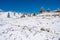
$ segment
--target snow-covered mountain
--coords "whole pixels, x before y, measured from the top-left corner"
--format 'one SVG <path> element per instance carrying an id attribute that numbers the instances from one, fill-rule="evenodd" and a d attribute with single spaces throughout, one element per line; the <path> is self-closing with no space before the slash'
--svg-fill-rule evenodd
<path id="1" fill-rule="evenodd" d="M 19 13 L 19 14 L 15 12 L 0 12 L 0 40 L 60 40 L 60 13 L 56 12 L 45 12 L 41 14 L 36 14 L 34 17 L 33 14 L 25 14 Z M 8 15 L 9 15 L 9 16 L 8 17 Z"/>

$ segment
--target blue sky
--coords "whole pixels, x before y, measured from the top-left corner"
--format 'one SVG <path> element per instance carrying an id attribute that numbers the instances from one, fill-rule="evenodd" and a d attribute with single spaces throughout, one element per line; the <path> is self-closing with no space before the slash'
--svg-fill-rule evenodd
<path id="1" fill-rule="evenodd" d="M 0 0 L 0 9 L 2 9 L 6 11 L 11 11 L 24 12 L 39 12 L 41 6 L 42 8 L 42 5 L 45 9 L 45 10 L 49 8 L 52 10 L 54 10 L 58 8 L 60 8 L 60 0 Z"/>

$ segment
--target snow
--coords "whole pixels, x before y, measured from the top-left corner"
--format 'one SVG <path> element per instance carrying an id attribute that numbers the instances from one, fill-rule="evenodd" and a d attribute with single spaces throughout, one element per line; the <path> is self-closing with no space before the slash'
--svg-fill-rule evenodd
<path id="1" fill-rule="evenodd" d="M 30 17 L 26 15 L 24 16 L 27 16 L 22 18 L 20 17 L 24 14 L 20 13 L 19 14 L 17 13 L 16 12 L 14 16 L 14 12 L 0 12 L 0 40 L 60 40 L 60 16 L 55 16 L 57 17 L 51 15 L 55 14 L 59 14 L 60 15 L 60 13 L 56 13 L 52 12 L 50 13 L 46 12 L 42 14 L 37 14 L 36 16 L 32 16 Z M 10 18 L 7 17 L 8 13 L 10 13 Z M 46 15 L 50 15 L 51 16 L 46 16 Z"/>

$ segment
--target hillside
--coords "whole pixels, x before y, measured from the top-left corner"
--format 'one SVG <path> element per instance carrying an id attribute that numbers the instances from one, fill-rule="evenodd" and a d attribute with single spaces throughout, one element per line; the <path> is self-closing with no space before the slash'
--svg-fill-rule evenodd
<path id="1" fill-rule="evenodd" d="M 60 13 L 56 13 L 52 12 L 50 13 L 46 12 L 41 14 L 36 14 L 34 17 L 33 14 L 29 15 L 31 14 L 24 15 L 21 13 L 17 14 L 19 13 L 9 12 L 9 18 L 8 16 L 8 12 L 0 12 L 0 40 L 60 40 Z M 22 17 L 22 15 L 23 15 L 23 16 Z"/>

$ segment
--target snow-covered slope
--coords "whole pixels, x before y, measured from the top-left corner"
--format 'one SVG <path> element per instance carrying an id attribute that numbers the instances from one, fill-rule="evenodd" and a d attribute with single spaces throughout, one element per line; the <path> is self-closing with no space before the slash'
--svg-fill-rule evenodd
<path id="1" fill-rule="evenodd" d="M 9 11 L 10 15 L 10 18 L 7 17 L 8 13 L 8 12 L 4 12 L 0 12 L 0 40 L 60 40 L 60 13 L 55 13 L 51 12 L 53 13 L 49 13 L 37 14 L 36 16 L 32 16 L 30 17 L 26 15 L 25 16 L 27 17 L 21 17 L 23 14 L 20 13 L 20 14 L 15 13 L 15 16 L 14 13 L 15 12 L 10 12 Z"/>

